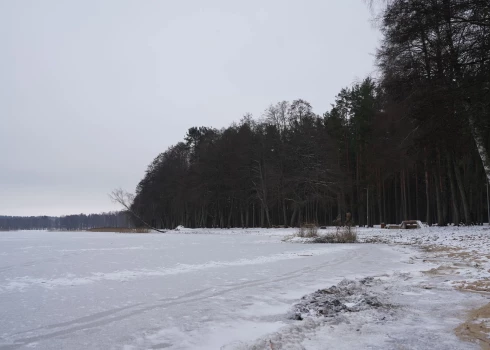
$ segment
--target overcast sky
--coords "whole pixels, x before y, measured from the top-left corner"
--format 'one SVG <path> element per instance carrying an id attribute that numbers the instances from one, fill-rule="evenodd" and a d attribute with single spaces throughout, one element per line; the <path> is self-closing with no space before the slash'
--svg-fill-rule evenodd
<path id="1" fill-rule="evenodd" d="M 118 209 L 106 196 L 115 186 L 133 191 L 153 158 L 184 137 L 188 128 L 195 126 L 226 127 L 249 112 L 258 118 L 269 104 L 283 100 L 304 99 L 311 103 L 316 113 L 321 114 L 327 110 L 341 88 L 374 72 L 373 58 L 379 35 L 370 22 L 371 15 L 363 0 L 302 0 L 193 1 L 85 0 L 81 1 L 55 0 L 32 1 L 0 0 L 0 215 L 57 215 L 98 212 Z"/>

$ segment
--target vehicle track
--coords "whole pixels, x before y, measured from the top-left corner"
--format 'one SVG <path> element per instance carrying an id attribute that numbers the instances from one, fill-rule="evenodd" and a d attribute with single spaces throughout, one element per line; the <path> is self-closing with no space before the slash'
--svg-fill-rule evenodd
<path id="1" fill-rule="evenodd" d="M 330 266 L 335 266 L 349 261 L 354 258 L 361 259 L 369 253 L 358 249 L 342 251 L 340 256 L 324 263 L 306 267 L 282 274 L 274 278 L 269 279 L 267 278 L 231 284 L 197 290 L 172 298 L 164 298 L 152 303 L 139 303 L 129 306 L 112 309 L 86 316 L 66 322 L 57 323 L 44 326 L 13 334 L 8 338 L 13 344 L 0 345 L 1 350 L 17 349 L 30 343 L 42 341 L 57 337 L 65 336 L 72 333 L 103 326 L 141 314 L 150 311 L 189 304 L 224 295 L 237 291 L 253 287 L 263 286 L 294 279 L 303 276 L 308 273 L 320 270 Z M 43 334 L 34 335 L 25 337 L 14 337 L 17 335 L 35 333 L 40 331 L 48 331 Z M 58 328 L 65 328 L 50 332 L 49 331 Z"/>

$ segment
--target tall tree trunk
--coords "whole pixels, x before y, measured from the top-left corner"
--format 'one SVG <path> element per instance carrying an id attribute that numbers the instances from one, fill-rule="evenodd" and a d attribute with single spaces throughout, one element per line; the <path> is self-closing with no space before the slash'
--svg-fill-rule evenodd
<path id="1" fill-rule="evenodd" d="M 441 164 L 441 159 L 439 149 L 437 151 L 437 160 L 438 176 L 438 180 L 439 178 L 438 184 L 441 195 L 442 212 L 443 216 L 443 220 L 446 226 L 448 219 L 448 201 L 446 187 L 446 182 L 442 172 L 443 164 Z"/>
<path id="2" fill-rule="evenodd" d="M 245 227 L 248 228 L 249 226 L 249 209 L 247 206 L 246 210 L 245 219 Z"/>
<path id="3" fill-rule="evenodd" d="M 291 217 L 290 225 L 291 227 L 295 227 L 295 221 L 298 210 L 298 206 L 296 203 L 294 206 L 293 213 Z"/>
<path id="4" fill-rule="evenodd" d="M 403 208 L 403 220 L 408 220 L 408 207 L 407 202 L 408 204 L 407 195 L 407 183 L 406 170 L 403 170 L 402 173 L 402 188 Z"/>
<path id="5" fill-rule="evenodd" d="M 253 226 L 251 226 L 255 228 L 255 205 L 253 202 L 252 207 L 252 222 Z"/>
<path id="6" fill-rule="evenodd" d="M 486 175 L 487 181 L 490 182 L 490 158 L 487 150 L 485 146 L 485 142 L 480 130 L 476 124 L 475 118 L 470 109 L 467 102 L 465 104 L 465 108 L 468 115 L 469 124 L 471 129 L 474 140 Z"/>
<path id="7" fill-rule="evenodd" d="M 360 226 L 363 225 L 363 221 L 362 217 L 363 213 L 361 203 L 362 202 L 361 197 L 360 179 L 359 158 L 359 150 L 356 155 L 356 179 L 357 199 L 356 211 L 358 221 Z"/>
<path id="8" fill-rule="evenodd" d="M 382 196 L 381 173 L 381 169 L 377 169 L 377 197 L 378 203 L 379 219 L 380 225 L 383 221 L 383 215 L 382 200 Z"/>
<path id="9" fill-rule="evenodd" d="M 233 211 L 233 201 L 234 203 L 233 197 L 231 200 L 229 212 L 227 222 L 227 227 L 230 228 L 231 226 L 231 222 Z"/>
<path id="10" fill-rule="evenodd" d="M 264 216 L 265 209 L 263 205 L 261 205 L 260 218 L 260 227 L 262 228 L 264 227 L 265 215 Z"/>
<path id="11" fill-rule="evenodd" d="M 394 185 L 395 203 L 395 207 L 394 205 L 395 211 L 395 221 L 397 224 L 401 222 L 400 219 L 400 213 L 401 209 L 400 202 L 398 195 L 397 182 L 398 177 L 395 173 L 394 180 Z"/>
<path id="12" fill-rule="evenodd" d="M 412 212 L 411 198 L 410 175 L 410 171 L 409 169 L 406 173 L 406 182 L 407 194 L 406 199 L 407 197 L 408 215 L 408 219 L 412 220 L 413 219 Z"/>
<path id="13" fill-rule="evenodd" d="M 315 203 L 315 224 L 318 225 L 319 223 L 318 214 L 319 204 L 317 200 Z"/>
<path id="14" fill-rule="evenodd" d="M 383 178 L 382 180 L 383 198 L 383 217 L 386 223 L 387 220 L 388 222 L 387 211 L 387 206 L 386 204 L 387 196 L 385 188 L 385 182 Z"/>
<path id="15" fill-rule="evenodd" d="M 459 225 L 460 221 L 459 216 L 459 209 L 457 197 L 457 192 L 456 185 L 454 177 L 454 170 L 452 166 L 452 160 L 449 151 L 446 155 L 447 162 L 448 168 L 448 176 L 450 184 L 451 196 L 452 205 L 453 209 L 453 221 L 454 225 Z"/>
<path id="16" fill-rule="evenodd" d="M 265 216 L 267 223 L 267 227 L 271 228 L 269 227 L 273 226 L 271 224 L 271 220 L 269 215 L 269 211 L 267 206 L 264 207 L 265 212 Z"/>
<path id="17" fill-rule="evenodd" d="M 457 161 L 453 161 L 454 169 L 456 180 L 460 192 L 461 200 L 462 198 L 463 209 L 465 217 L 465 224 L 469 225 L 471 222 L 471 217 L 470 210 L 463 181 L 462 178 L 459 167 L 456 162 Z"/>
<path id="18" fill-rule="evenodd" d="M 224 226 L 224 217 L 223 212 L 221 209 L 219 212 L 219 216 L 220 228 L 223 228 Z"/>
<path id="19" fill-rule="evenodd" d="M 418 178 L 417 163 L 415 166 L 415 190 L 416 208 L 416 219 L 419 220 L 420 220 L 421 217 L 419 209 L 419 197 Z"/>
<path id="20" fill-rule="evenodd" d="M 288 225 L 287 216 L 286 201 L 284 200 L 282 201 L 283 217 L 283 224 L 286 228 Z"/>
<path id="21" fill-rule="evenodd" d="M 441 193 L 440 186 L 439 173 L 437 170 L 434 174 L 435 184 L 436 200 L 437 218 L 438 226 L 445 226 L 444 218 L 443 213 Z"/>
<path id="22" fill-rule="evenodd" d="M 427 159 L 424 160 L 425 174 L 426 194 L 426 220 L 429 227 L 432 223 L 430 209 L 430 190 L 429 192 L 430 186 L 430 182 L 429 184 L 430 179 L 428 169 L 427 163 Z"/>
<path id="23" fill-rule="evenodd" d="M 261 212 L 261 227 L 264 227 L 264 219 L 267 219 L 267 224 L 269 228 L 271 225 L 269 214 L 268 202 L 267 191 L 267 183 L 266 172 L 262 165 L 262 161 L 256 161 L 257 165 L 255 169 L 260 182 L 259 186 L 256 186 L 256 189 L 258 197 L 261 202 L 262 211 Z M 263 214 L 265 210 L 265 215 Z"/>
<path id="24" fill-rule="evenodd" d="M 342 221 L 342 195 L 340 192 L 337 196 L 338 203 L 337 208 L 338 209 L 337 214 L 337 218 L 340 218 L 340 221 Z"/>

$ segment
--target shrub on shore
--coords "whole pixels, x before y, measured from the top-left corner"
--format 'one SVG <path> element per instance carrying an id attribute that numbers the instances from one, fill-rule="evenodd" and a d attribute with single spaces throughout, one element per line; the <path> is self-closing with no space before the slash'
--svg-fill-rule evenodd
<path id="1" fill-rule="evenodd" d="M 355 228 L 351 226 L 346 226 L 344 227 L 339 227 L 335 233 L 319 236 L 312 242 L 316 243 L 357 243 L 357 233 Z"/>
<path id="2" fill-rule="evenodd" d="M 316 225 L 312 224 L 305 224 L 300 226 L 297 236 L 303 238 L 313 238 L 318 237 L 318 228 Z"/>

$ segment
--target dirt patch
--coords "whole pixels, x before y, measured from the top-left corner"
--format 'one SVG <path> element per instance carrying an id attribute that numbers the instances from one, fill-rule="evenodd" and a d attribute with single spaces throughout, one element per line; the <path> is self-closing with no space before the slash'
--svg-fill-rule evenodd
<path id="1" fill-rule="evenodd" d="M 473 256 L 475 255 L 474 253 L 472 254 L 471 252 L 463 251 L 464 252 L 459 252 L 449 253 L 448 256 L 450 258 L 456 258 L 464 260 L 471 258 L 477 259 Z"/>
<path id="2" fill-rule="evenodd" d="M 444 246 L 434 245 L 425 245 L 427 246 L 422 246 L 421 249 L 423 251 L 433 253 L 452 253 L 457 252 L 462 250 L 460 248 Z"/>
<path id="3" fill-rule="evenodd" d="M 370 309 L 393 309 L 393 305 L 381 301 L 382 296 L 371 290 L 373 286 L 381 283 L 381 281 L 372 277 L 368 277 L 360 280 L 343 280 L 338 285 L 325 289 L 319 290 L 302 298 L 300 303 L 294 305 L 293 309 L 288 318 L 298 320 L 302 320 L 306 317 L 333 317 L 339 314 L 344 313 L 358 312 Z"/>
<path id="4" fill-rule="evenodd" d="M 488 279 L 482 279 L 480 280 L 468 282 L 465 281 L 457 282 L 457 289 L 464 291 L 477 292 L 489 293 L 490 291 L 490 280 Z"/>
<path id="5" fill-rule="evenodd" d="M 433 268 L 427 271 L 424 271 L 425 274 L 434 275 L 439 275 L 439 276 L 443 275 L 447 275 L 454 274 L 457 269 L 455 267 L 449 266 L 444 266 L 442 265 L 436 268 Z"/>
<path id="6" fill-rule="evenodd" d="M 466 322 L 456 328 L 455 331 L 456 335 L 462 339 L 462 340 L 479 343 L 479 344 L 483 350 L 490 350 L 490 340 L 487 335 L 490 334 L 490 303 L 482 307 L 471 312 Z"/>
<path id="7" fill-rule="evenodd" d="M 469 268 L 482 269 L 486 262 L 484 259 L 489 259 L 490 256 L 484 256 L 475 250 L 466 250 L 456 247 L 438 246 L 430 245 L 420 248 L 425 252 L 430 253 L 432 257 L 425 260 L 423 262 L 439 263 L 443 262 L 443 264 L 437 267 L 424 272 L 425 274 L 434 276 L 455 275 L 460 274 L 460 270 Z M 480 308 L 470 312 L 466 321 L 455 329 L 455 333 L 461 340 L 478 343 L 483 350 L 490 350 L 490 303 Z M 490 292 L 490 278 L 480 278 L 477 280 L 462 280 L 452 282 L 455 288 L 463 292 L 469 292 L 488 295 Z"/>

